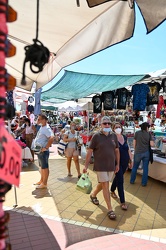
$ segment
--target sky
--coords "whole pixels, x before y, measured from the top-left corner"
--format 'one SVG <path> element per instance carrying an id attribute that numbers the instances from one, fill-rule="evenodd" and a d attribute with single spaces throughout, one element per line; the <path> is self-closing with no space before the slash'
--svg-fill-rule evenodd
<path id="1" fill-rule="evenodd" d="M 164 22 L 151 33 L 147 34 L 145 25 L 142 17 L 137 7 L 136 9 L 136 22 L 134 36 L 128 40 L 116 45 L 110 47 L 89 57 L 71 65 L 64 69 L 66 70 L 84 73 L 100 74 L 109 75 L 144 74 L 152 72 L 166 68 L 166 44 L 165 39 L 166 25 L 166 21 Z M 64 70 L 62 70 L 55 78 L 51 83 L 49 83 L 43 87 L 43 91 L 47 90 L 52 86 L 63 76 Z"/>

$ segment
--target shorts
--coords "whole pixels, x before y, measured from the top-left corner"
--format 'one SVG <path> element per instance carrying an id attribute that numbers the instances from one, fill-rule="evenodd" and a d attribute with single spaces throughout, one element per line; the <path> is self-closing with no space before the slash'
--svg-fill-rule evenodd
<path id="1" fill-rule="evenodd" d="M 68 157 L 79 156 L 79 151 L 77 149 L 73 148 L 69 148 L 67 147 L 65 151 L 65 156 Z"/>
<path id="2" fill-rule="evenodd" d="M 101 182 L 105 182 L 110 181 L 108 182 L 112 181 L 113 175 L 114 175 L 114 171 L 108 172 L 102 172 L 96 171 L 97 177 L 99 184 Z"/>
<path id="3" fill-rule="evenodd" d="M 38 154 L 37 153 L 39 165 L 42 169 L 45 169 L 49 168 L 48 162 L 49 156 L 49 151 L 48 150 L 43 152 L 42 152 Z"/>

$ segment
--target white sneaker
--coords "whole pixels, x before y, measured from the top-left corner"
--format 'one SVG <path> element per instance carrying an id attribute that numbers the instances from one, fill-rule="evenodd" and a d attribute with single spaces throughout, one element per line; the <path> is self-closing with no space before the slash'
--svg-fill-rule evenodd
<path id="1" fill-rule="evenodd" d="M 37 184 L 36 189 L 42 189 L 47 188 L 47 185 L 41 184 L 39 185 L 38 186 Z"/>

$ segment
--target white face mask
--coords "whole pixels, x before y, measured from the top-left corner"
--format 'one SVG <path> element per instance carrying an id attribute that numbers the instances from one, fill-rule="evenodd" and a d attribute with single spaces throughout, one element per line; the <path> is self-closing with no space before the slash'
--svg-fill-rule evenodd
<path id="1" fill-rule="evenodd" d="M 42 126 L 42 123 L 37 124 L 40 126 Z"/>
<path id="2" fill-rule="evenodd" d="M 103 131 L 108 133 L 112 131 L 110 127 L 106 128 L 103 128 Z"/>
<path id="3" fill-rule="evenodd" d="M 116 128 L 115 131 L 116 134 L 121 134 L 122 130 L 121 128 Z"/>
<path id="4" fill-rule="evenodd" d="M 71 126 L 71 130 L 75 130 L 75 126 Z"/>

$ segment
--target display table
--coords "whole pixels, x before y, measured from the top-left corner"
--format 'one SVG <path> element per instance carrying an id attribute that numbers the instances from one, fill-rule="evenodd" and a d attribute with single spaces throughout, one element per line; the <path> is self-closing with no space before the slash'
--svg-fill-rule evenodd
<path id="1" fill-rule="evenodd" d="M 22 159 L 33 159 L 30 149 L 27 147 L 23 149 L 22 150 Z"/>
<path id="2" fill-rule="evenodd" d="M 163 182 L 166 183 L 166 158 L 162 158 L 158 157 L 155 155 L 153 156 L 154 162 L 151 164 L 149 164 L 149 172 L 148 176 L 150 176 L 150 177 Z"/>

